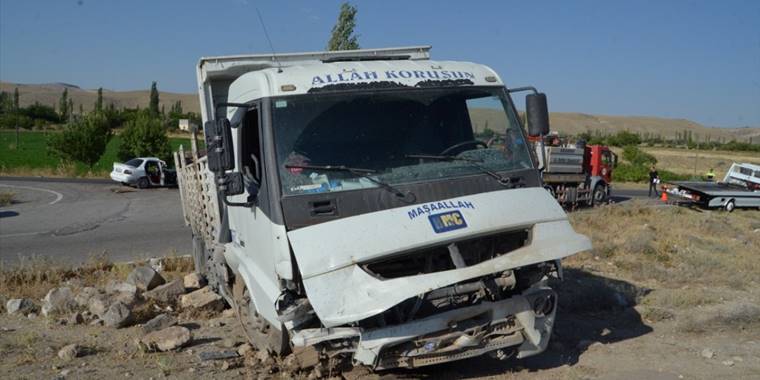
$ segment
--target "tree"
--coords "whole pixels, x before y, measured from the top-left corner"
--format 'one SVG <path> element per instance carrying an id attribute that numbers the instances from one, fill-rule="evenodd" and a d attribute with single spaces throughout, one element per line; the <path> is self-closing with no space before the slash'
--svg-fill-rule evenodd
<path id="1" fill-rule="evenodd" d="M 102 111 L 103 109 L 103 91 L 102 87 L 99 87 L 97 93 L 97 99 L 94 107 L 95 111 Z"/>
<path id="2" fill-rule="evenodd" d="M 332 30 L 332 34 L 327 46 L 327 49 L 331 51 L 340 50 L 354 50 L 359 48 L 357 37 L 354 33 L 354 29 L 356 25 L 356 20 L 357 8 L 349 3 L 342 3 L 337 21 Z"/>
<path id="3" fill-rule="evenodd" d="M 59 100 L 59 111 L 60 119 L 64 121 L 68 120 L 69 112 L 69 107 L 68 90 L 69 89 L 65 88 Z"/>
<path id="4" fill-rule="evenodd" d="M 67 123 L 62 132 L 52 135 L 48 146 L 52 153 L 65 160 L 81 162 L 91 168 L 102 156 L 111 137 L 111 130 L 105 117 L 102 113 L 93 112 L 82 118 Z"/>
<path id="5" fill-rule="evenodd" d="M 15 89 L 14 87 L 13 102 L 13 112 L 18 112 L 20 108 L 19 101 L 19 91 L 17 87 Z"/>
<path id="6" fill-rule="evenodd" d="M 171 158 L 171 150 L 168 138 L 163 127 L 161 120 L 155 117 L 149 112 L 142 111 L 138 113 L 135 119 L 128 121 L 125 126 L 124 131 L 120 134 L 121 140 L 118 155 L 120 160 L 127 160 L 135 157 L 154 156 L 167 161 Z"/>
<path id="7" fill-rule="evenodd" d="M 73 118 L 73 114 L 74 106 L 73 99 L 69 98 L 68 101 L 68 120 L 70 120 Z"/>
<path id="8" fill-rule="evenodd" d="M 153 81 L 151 86 L 150 95 L 149 110 L 152 116 L 158 116 L 159 112 L 159 94 L 157 88 L 157 82 Z"/>

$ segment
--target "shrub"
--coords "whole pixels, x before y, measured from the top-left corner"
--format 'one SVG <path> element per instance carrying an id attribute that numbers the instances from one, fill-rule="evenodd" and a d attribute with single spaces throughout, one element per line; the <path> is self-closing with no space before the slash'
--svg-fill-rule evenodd
<path id="1" fill-rule="evenodd" d="M 641 139 L 638 135 L 631 132 L 625 131 L 621 131 L 612 136 L 607 138 L 607 144 L 613 146 L 624 147 L 632 145 L 635 146 L 639 145 L 641 143 Z"/>
<path id="2" fill-rule="evenodd" d="M 29 117 L 25 115 L 15 114 L 0 114 L 0 128 L 9 129 L 15 129 L 17 126 L 21 128 L 27 129 L 31 129 L 34 125 L 34 120 Z"/>
<path id="3" fill-rule="evenodd" d="M 150 156 L 157 157 L 168 162 L 171 156 L 171 149 L 167 135 L 160 119 L 152 116 L 148 113 L 143 111 L 138 114 L 135 119 L 127 122 L 121 136 L 121 144 L 119 148 L 118 156 L 120 160 L 126 160 L 136 157 L 143 157 Z"/>
<path id="4" fill-rule="evenodd" d="M 622 163 L 617 166 L 613 172 L 613 182 L 642 182 L 648 180 L 648 167 L 640 165 L 635 165 L 624 163 Z"/>
<path id="5" fill-rule="evenodd" d="M 630 145 L 625 147 L 622 155 L 624 159 L 634 165 L 643 166 L 648 166 L 657 163 L 657 159 L 652 155 L 641 150 L 636 146 Z"/>
<path id="6" fill-rule="evenodd" d="M 48 146 L 52 153 L 66 160 L 82 162 L 91 168 L 99 159 L 105 151 L 107 144 L 111 137 L 111 130 L 105 116 L 100 113 L 94 112 L 83 118 L 75 120 L 67 124 L 62 132 L 51 136 Z"/>

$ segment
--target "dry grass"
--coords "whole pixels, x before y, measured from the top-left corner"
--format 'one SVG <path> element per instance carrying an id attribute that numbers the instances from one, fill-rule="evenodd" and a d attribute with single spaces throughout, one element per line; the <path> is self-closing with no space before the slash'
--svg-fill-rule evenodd
<path id="1" fill-rule="evenodd" d="M 104 178 L 108 176 L 109 171 L 93 171 L 91 170 L 82 172 L 78 170 L 75 164 L 68 162 L 60 162 L 55 168 L 43 167 L 32 168 L 28 167 L 0 167 L 0 176 L 12 176 L 35 177 L 69 178 L 77 177 L 80 178 Z"/>
<path id="2" fill-rule="evenodd" d="M 696 175 L 702 176 L 712 167 L 715 171 L 717 180 L 723 178 L 733 162 L 739 162 L 760 163 L 760 153 L 746 152 L 735 152 L 704 150 L 691 150 L 668 148 L 641 148 L 646 152 L 653 155 L 657 158 L 659 167 L 680 174 L 694 174 L 696 164 Z"/>
<path id="3" fill-rule="evenodd" d="M 0 191 L 0 207 L 6 206 L 11 204 L 15 201 L 14 200 L 15 193 L 7 191 Z"/>
<path id="4" fill-rule="evenodd" d="M 760 322 L 760 309 L 734 305 L 738 301 L 760 303 L 760 294 L 756 291 L 760 274 L 760 214 L 756 211 L 740 211 L 732 213 L 693 210 L 679 207 L 652 207 L 634 201 L 619 205 L 608 206 L 570 214 L 575 230 L 592 238 L 594 251 L 574 256 L 564 262 L 569 269 L 581 269 L 602 278 L 619 280 L 633 285 L 638 291 L 633 293 L 620 290 L 638 304 L 638 308 L 646 320 L 655 321 L 673 319 L 684 325 L 683 331 L 698 331 L 697 325 L 729 325 L 737 323 Z M 592 302 L 604 302 L 604 296 L 592 296 Z"/>
<path id="5" fill-rule="evenodd" d="M 92 286 L 103 287 L 110 280 L 124 280 L 134 267 L 144 264 L 143 262 L 129 263 L 111 263 L 105 253 L 91 256 L 86 263 L 78 267 L 61 264 L 47 258 L 37 257 L 27 258 L 12 266 L 0 266 L 0 294 L 8 298 L 23 298 L 42 299 L 50 289 L 59 286 L 66 285 L 76 287 Z M 169 257 L 162 260 L 165 266 L 161 275 L 168 279 L 177 278 L 192 271 L 193 266 L 192 259 L 188 257 Z"/>

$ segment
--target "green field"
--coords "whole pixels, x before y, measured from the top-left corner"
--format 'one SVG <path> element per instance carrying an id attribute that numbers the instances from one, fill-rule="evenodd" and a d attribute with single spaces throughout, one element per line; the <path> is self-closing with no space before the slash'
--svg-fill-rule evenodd
<path id="1" fill-rule="evenodd" d="M 121 138 L 117 135 L 112 137 L 104 154 L 91 170 L 81 163 L 69 164 L 62 163 L 58 158 L 47 151 L 47 140 L 54 132 L 21 132 L 19 136 L 19 146 L 16 148 L 16 135 L 14 131 L 0 131 L 0 174 L 7 175 L 29 175 L 106 177 L 111 170 L 113 163 L 118 161 L 117 153 Z M 170 137 L 170 142 L 173 152 L 182 144 L 188 150 L 190 146 L 190 138 L 184 138 Z M 173 161 L 167 164 L 173 165 Z"/>

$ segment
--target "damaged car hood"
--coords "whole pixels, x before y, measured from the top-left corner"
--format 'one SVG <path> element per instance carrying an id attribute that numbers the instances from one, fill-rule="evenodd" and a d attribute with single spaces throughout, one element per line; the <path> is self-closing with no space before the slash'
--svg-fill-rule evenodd
<path id="1" fill-rule="evenodd" d="M 564 211 L 544 188 L 524 188 L 496 191 L 391 209 L 340 219 L 290 231 L 288 235 L 312 307 L 326 326 L 333 326 L 365 318 L 381 312 L 410 297 L 465 280 L 513 268 L 562 258 L 591 248 L 589 239 L 574 232 Z M 357 264 L 392 255 L 423 248 L 519 228 L 531 228 L 531 238 L 528 244 L 505 255 L 470 266 L 453 270 L 389 279 L 380 279 L 367 273 Z"/>

